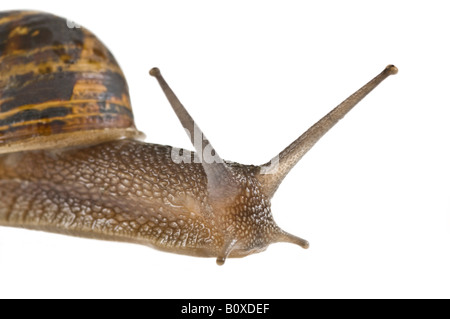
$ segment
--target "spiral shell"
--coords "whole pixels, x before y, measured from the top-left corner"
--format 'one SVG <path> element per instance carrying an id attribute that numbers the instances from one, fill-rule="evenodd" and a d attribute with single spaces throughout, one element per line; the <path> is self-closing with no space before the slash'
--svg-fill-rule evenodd
<path id="1" fill-rule="evenodd" d="M 125 137 L 134 138 L 143 136 L 135 128 L 127 84 L 122 71 L 111 53 L 96 36 L 87 30 L 70 23 L 65 19 L 46 13 L 26 11 L 9 11 L 0 13 L 0 153 L 37 149 L 93 144 Z"/>

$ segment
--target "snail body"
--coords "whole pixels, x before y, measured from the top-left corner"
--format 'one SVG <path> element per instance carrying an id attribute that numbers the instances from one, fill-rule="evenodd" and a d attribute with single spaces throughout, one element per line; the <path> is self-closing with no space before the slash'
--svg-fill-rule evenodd
<path id="1" fill-rule="evenodd" d="M 333 110 L 268 163 L 258 166 L 240 164 L 222 160 L 165 81 L 158 69 L 152 69 L 150 74 L 157 79 L 184 128 L 188 130 L 196 152 L 142 142 L 143 134 L 137 130 L 134 124 L 127 84 L 122 72 L 112 54 L 92 33 L 83 28 L 69 28 L 66 20 L 47 13 L 23 11 L 0 12 L 0 199 L 0 225 L 33 229 L 91 238 L 139 243 L 169 252 L 204 257 L 217 257 L 217 264 L 224 264 L 226 257 L 242 257 L 265 250 L 272 242 L 291 242 L 308 249 L 308 242 L 284 231 L 276 224 L 271 213 L 270 200 L 283 179 L 290 170 L 311 147 L 358 102 L 390 74 L 396 74 L 397 68 L 390 66 Z M 195 143 L 194 137 L 202 135 L 201 143 Z"/>

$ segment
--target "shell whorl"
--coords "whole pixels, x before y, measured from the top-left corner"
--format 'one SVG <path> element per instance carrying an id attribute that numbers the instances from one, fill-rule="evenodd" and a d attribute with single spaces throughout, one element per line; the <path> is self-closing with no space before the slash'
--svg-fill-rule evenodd
<path id="1" fill-rule="evenodd" d="M 82 144 L 93 144 L 123 137 L 137 137 L 143 135 L 135 129 L 127 84 L 122 71 L 111 53 L 95 35 L 83 28 L 70 28 L 67 20 L 47 13 L 24 11 L 0 12 L 0 153 L 31 149 L 61 147 Z"/>

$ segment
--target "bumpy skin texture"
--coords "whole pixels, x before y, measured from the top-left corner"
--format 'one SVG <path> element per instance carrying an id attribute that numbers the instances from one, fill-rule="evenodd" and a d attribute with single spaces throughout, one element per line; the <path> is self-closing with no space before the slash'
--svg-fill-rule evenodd
<path id="1" fill-rule="evenodd" d="M 230 167 L 209 165 L 210 174 L 205 174 L 205 166 L 199 163 L 176 163 L 171 159 L 172 147 L 141 143 L 130 138 L 140 136 L 134 125 L 127 85 L 122 72 L 114 57 L 96 36 L 84 28 L 69 28 L 66 19 L 48 13 L 25 11 L 0 11 L 0 225 L 23 227 L 86 237 L 142 243 L 167 251 L 198 256 L 215 256 L 221 264 L 226 256 L 237 257 L 260 251 L 278 238 L 281 232 L 272 219 L 269 200 L 261 191 L 257 167 L 228 163 Z M 113 141 L 122 137 L 131 139 Z"/>
<path id="2" fill-rule="evenodd" d="M 227 257 L 241 257 L 264 250 L 270 243 L 289 242 L 308 249 L 309 242 L 280 230 L 272 218 L 269 201 L 285 176 L 307 151 L 333 126 L 364 97 L 388 76 L 398 71 L 391 65 L 334 109 L 267 164 L 257 167 L 225 162 L 214 152 L 219 161 L 198 163 L 194 161 L 194 154 L 190 153 L 191 163 L 178 163 L 172 159 L 172 147 L 142 143 L 132 139 L 141 135 L 134 126 L 126 81 L 116 61 L 106 47 L 91 33 L 85 29 L 69 28 L 65 19 L 41 12 L 11 11 L 0 13 L 0 225 L 29 228 L 86 237 L 133 242 L 149 245 L 162 250 L 189 255 L 217 257 L 217 264 L 223 264 Z M 150 74 L 156 77 L 180 121 L 189 132 L 194 146 L 199 153 L 214 150 L 189 114 L 165 81 L 158 68 L 153 68 Z M 198 130 L 203 139 L 200 147 L 194 140 Z M 264 170 L 272 167 L 272 163 L 278 163 L 268 176 Z"/>
<path id="3" fill-rule="evenodd" d="M 33 151 L 1 155 L 0 161 L 0 225 L 29 228 L 86 237 L 133 242 L 152 246 L 161 250 L 197 256 L 219 257 L 231 242 L 236 242 L 229 257 L 240 257 L 263 250 L 273 241 L 279 230 L 271 216 L 269 200 L 259 191 L 260 185 L 255 177 L 258 167 L 229 163 L 242 186 L 240 194 L 235 198 L 212 202 L 207 195 L 207 179 L 201 164 L 193 163 L 175 164 L 171 157 L 172 147 L 144 143 L 132 140 L 120 140 L 84 148 L 50 151 Z"/>

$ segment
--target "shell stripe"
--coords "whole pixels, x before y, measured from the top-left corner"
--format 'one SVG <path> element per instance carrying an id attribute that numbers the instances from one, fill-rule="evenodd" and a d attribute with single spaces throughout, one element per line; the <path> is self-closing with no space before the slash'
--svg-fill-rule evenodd
<path id="1" fill-rule="evenodd" d="M 0 14 L 0 26 L 6 24 L 10 23 L 14 21 L 20 21 L 25 17 L 30 15 L 34 15 L 39 13 L 41 12 L 33 11 L 6 11 L 1 13 Z"/>
<path id="2" fill-rule="evenodd" d="M 96 112 L 90 113 L 73 114 L 72 108 L 63 106 L 61 107 L 50 107 L 42 110 L 30 109 L 25 110 L 3 119 L 0 119 L 0 131 L 4 130 L 4 126 L 17 126 L 17 124 L 31 125 L 35 124 L 40 121 L 44 121 L 51 120 L 57 117 L 64 117 L 68 119 L 80 117 L 85 116 L 95 116 L 99 117 L 104 116 L 105 112 L 100 109 Z M 109 109 L 109 113 L 108 117 L 119 116 L 123 113 L 127 113 L 123 106 L 121 105 L 111 103 L 106 107 Z"/>
<path id="3" fill-rule="evenodd" d="M 22 75 L 27 73 L 31 70 L 38 71 L 38 74 L 44 74 L 56 71 L 86 72 L 101 71 L 109 71 L 122 74 L 120 68 L 116 65 L 112 63 L 100 62 L 93 64 L 86 61 L 79 60 L 79 62 L 75 64 L 68 64 L 65 59 L 69 59 L 73 56 L 72 52 L 78 49 L 75 45 L 58 45 L 27 51 L 17 51 L 7 56 L 0 56 L 0 63 L 8 66 L 3 68 L 2 78 L 7 79 L 13 76 Z M 67 56 L 59 57 L 55 57 L 54 52 L 56 50 L 66 49 Z"/>
<path id="4" fill-rule="evenodd" d="M 94 131 L 101 127 L 105 129 L 115 129 L 119 124 L 123 127 L 131 127 L 132 123 L 128 117 L 109 115 L 111 116 L 100 116 L 97 114 L 86 114 L 81 116 L 69 116 L 48 118 L 44 120 L 31 121 L 19 123 L 18 126 L 14 126 L 0 127 L 0 145 L 4 144 L 8 144 L 12 142 L 31 138 L 39 136 L 45 136 L 62 133 L 78 132 L 79 131 L 90 130 Z"/>
<path id="5" fill-rule="evenodd" d="M 27 110 L 43 110 L 48 108 L 61 107 L 66 107 L 71 108 L 78 105 L 83 104 L 94 104 L 99 102 L 95 99 L 86 99 L 84 100 L 60 101 L 50 101 L 39 104 L 32 104 L 21 106 L 7 112 L 0 113 L 0 120 L 13 116 L 18 113 Z M 132 111 L 128 103 L 121 103 L 121 100 L 117 99 L 118 100 L 110 99 L 112 100 L 105 103 L 100 103 L 100 105 L 106 105 L 110 104 L 119 106 L 127 109 L 122 111 L 125 113 L 130 113 L 129 116 L 132 117 Z M 0 105 L 3 103 L 0 101 Z M 82 108 L 82 106 L 78 108 Z"/>
<path id="6" fill-rule="evenodd" d="M 66 101 L 77 100 L 86 96 L 99 101 L 105 101 L 113 99 L 122 99 L 123 96 L 128 94 L 122 75 L 118 73 L 109 72 L 98 73 L 87 79 L 80 78 L 80 72 L 66 72 L 52 73 L 39 76 L 31 70 L 28 74 L 11 77 L 8 81 L 8 90 L 1 95 L 0 108 L 0 112 L 7 112 L 19 107 L 26 105 L 34 105 L 43 103 L 49 101 Z M 0 113 L 0 118 L 2 117 L 2 113 Z"/>

